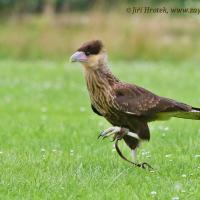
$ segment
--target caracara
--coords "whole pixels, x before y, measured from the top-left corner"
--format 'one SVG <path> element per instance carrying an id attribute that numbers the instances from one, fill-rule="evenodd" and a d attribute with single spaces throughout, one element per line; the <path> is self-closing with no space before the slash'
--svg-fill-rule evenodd
<path id="1" fill-rule="evenodd" d="M 77 50 L 70 58 L 71 62 L 81 62 L 84 67 L 84 74 L 91 102 L 91 109 L 97 114 L 104 117 L 105 119 L 113 125 L 99 135 L 104 138 L 113 135 L 116 141 L 123 139 L 130 149 L 134 160 L 136 159 L 136 150 L 141 140 L 150 140 L 150 133 L 148 123 L 157 120 L 166 120 L 172 117 L 200 120 L 200 108 L 196 108 L 186 104 L 178 102 L 177 101 L 159 96 L 141 87 L 120 81 L 119 79 L 112 74 L 108 67 L 107 59 L 107 55 L 101 40 L 94 40 L 85 43 L 79 48 Z M 141 164 L 131 162 L 140 167 L 145 168 L 145 164 L 149 166 L 146 162 Z M 117 146 L 116 147 L 119 154 L 124 158 Z"/>

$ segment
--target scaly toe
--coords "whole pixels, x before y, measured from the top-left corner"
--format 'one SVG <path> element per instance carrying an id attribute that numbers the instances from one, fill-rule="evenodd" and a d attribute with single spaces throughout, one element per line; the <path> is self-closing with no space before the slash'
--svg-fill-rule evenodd
<path id="1" fill-rule="evenodd" d="M 143 163 L 141 163 L 141 168 L 151 170 L 153 170 L 153 167 L 150 167 L 152 166 L 145 162 Z"/>
<path id="2" fill-rule="evenodd" d="M 102 137 L 103 139 L 118 132 L 120 131 L 120 128 L 118 127 L 111 127 L 103 131 L 99 134 L 98 138 Z"/>

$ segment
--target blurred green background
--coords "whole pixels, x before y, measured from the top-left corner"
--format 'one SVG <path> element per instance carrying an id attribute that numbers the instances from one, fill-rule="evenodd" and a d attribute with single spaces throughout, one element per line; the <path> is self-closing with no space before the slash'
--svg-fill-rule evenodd
<path id="1" fill-rule="evenodd" d="M 191 7 L 197 8 L 200 4 L 199 1 L 189 1 L 185 0 L 169 1 L 162 1 L 154 0 L 148 1 L 128 0 L 124 1 L 104 0 L 22 0 L 0 0 L 0 58 L 39 59 L 66 59 L 83 42 L 92 39 L 102 39 L 106 46 L 112 59 L 125 60 L 139 60 L 143 59 L 158 60 L 168 59 L 172 60 L 191 59 L 195 59 L 199 60 L 200 44 L 200 15 L 196 14 L 151 14 L 147 15 L 141 14 L 133 15 L 126 12 L 126 8 L 134 6 L 145 6 L 160 7 L 165 6 L 169 8 L 174 7 L 180 8 Z"/>

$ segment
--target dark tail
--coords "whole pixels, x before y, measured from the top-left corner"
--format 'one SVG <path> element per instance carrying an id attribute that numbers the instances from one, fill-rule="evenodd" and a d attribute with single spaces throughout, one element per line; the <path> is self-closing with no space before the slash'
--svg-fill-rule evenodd
<path id="1" fill-rule="evenodd" d="M 192 109 L 200 112 L 200 108 L 192 107 Z"/>
<path id="2" fill-rule="evenodd" d="M 200 108 L 191 107 L 193 108 L 189 111 L 185 111 L 175 112 L 173 115 L 173 117 L 183 118 L 185 119 L 200 120 Z"/>

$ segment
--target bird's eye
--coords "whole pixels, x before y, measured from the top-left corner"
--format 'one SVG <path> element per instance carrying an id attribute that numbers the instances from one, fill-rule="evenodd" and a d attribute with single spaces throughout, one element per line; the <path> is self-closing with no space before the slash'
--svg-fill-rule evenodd
<path id="1" fill-rule="evenodd" d="M 85 56 L 89 56 L 90 54 L 90 52 L 88 51 L 84 53 L 87 55 Z"/>

